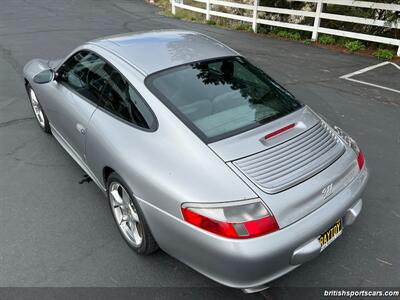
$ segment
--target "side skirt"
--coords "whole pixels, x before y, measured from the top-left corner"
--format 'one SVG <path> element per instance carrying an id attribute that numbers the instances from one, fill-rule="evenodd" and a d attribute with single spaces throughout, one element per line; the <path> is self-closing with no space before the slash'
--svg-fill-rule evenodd
<path id="1" fill-rule="evenodd" d="M 106 189 L 97 178 L 87 165 L 81 158 L 79 155 L 73 148 L 62 136 L 52 124 L 50 124 L 51 130 L 55 138 L 64 149 L 76 162 L 85 172 L 95 183 L 104 193 L 106 193 Z"/>

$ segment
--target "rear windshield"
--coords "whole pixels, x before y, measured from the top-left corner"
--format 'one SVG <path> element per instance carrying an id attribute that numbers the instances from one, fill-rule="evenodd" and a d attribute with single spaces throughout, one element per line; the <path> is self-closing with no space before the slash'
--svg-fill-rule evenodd
<path id="1" fill-rule="evenodd" d="M 150 75 L 146 80 L 147 87 L 157 96 L 205 141 L 212 142 L 240 133 L 290 113 L 303 106 L 287 92 L 262 71 L 251 64 L 242 57 L 229 57 L 198 62 L 173 68 Z"/>

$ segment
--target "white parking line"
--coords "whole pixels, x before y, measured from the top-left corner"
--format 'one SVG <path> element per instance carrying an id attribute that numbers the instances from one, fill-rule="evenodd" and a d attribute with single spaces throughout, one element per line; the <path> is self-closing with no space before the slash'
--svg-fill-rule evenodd
<path id="1" fill-rule="evenodd" d="M 391 64 L 393 65 L 400 70 L 400 66 L 394 63 Z"/>
<path id="2" fill-rule="evenodd" d="M 357 80 L 350 77 L 352 77 L 372 70 L 389 64 L 393 65 L 395 67 L 400 70 L 400 66 L 394 63 L 386 61 L 372 66 L 367 67 L 357 71 L 356 71 L 342 76 L 339 78 L 355 82 L 362 84 L 371 86 L 383 89 L 397 93 L 400 93 L 400 90 L 398 90 L 379 85 L 371 83 L 365 81 Z"/>
<path id="3" fill-rule="evenodd" d="M 398 90 L 390 88 L 383 86 L 378 85 L 363 81 L 358 80 L 351 78 L 344 78 L 344 79 L 355 82 L 371 86 L 383 89 L 397 93 L 399 93 L 400 95 L 400 90 Z"/>

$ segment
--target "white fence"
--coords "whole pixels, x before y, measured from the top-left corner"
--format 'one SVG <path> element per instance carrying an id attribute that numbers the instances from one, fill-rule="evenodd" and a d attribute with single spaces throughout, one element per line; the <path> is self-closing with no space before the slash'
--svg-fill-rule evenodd
<path id="1" fill-rule="evenodd" d="M 323 4 L 331 4 L 354 7 L 367 8 L 400 12 L 400 5 L 393 4 L 362 1 L 344 0 L 291 0 L 298 2 L 317 3 L 315 11 L 298 10 L 261 6 L 259 4 L 259 0 L 254 0 L 254 4 L 247 4 L 217 0 L 192 0 L 205 4 L 204 8 L 192 6 L 184 3 L 184 0 L 171 0 L 172 9 L 172 13 L 176 14 L 176 7 L 201 13 L 206 15 L 206 20 L 210 20 L 210 16 L 215 16 L 227 18 L 251 23 L 253 31 L 257 33 L 257 24 L 262 24 L 299 30 L 312 32 L 312 40 L 317 40 L 320 33 L 381 43 L 398 46 L 397 56 L 400 56 L 400 39 L 365 34 L 322 27 L 320 25 L 320 20 L 324 19 L 368 25 L 400 29 L 400 23 L 390 23 L 380 20 L 328 13 L 323 13 Z M 285 22 L 261 18 L 260 19 L 257 12 L 263 12 L 315 18 L 313 26 L 301 24 Z M 213 10 L 213 5 L 244 9 L 251 11 L 251 16 L 245 16 L 232 14 Z"/>

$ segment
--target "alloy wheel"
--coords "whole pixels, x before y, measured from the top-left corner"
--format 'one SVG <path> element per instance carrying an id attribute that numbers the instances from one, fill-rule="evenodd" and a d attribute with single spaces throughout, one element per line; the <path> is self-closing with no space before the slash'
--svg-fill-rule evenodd
<path id="1" fill-rule="evenodd" d="M 132 244 L 135 247 L 140 247 L 143 241 L 142 226 L 136 208 L 133 203 L 131 197 L 127 191 L 120 183 L 116 182 L 111 182 L 109 189 L 109 196 L 110 202 L 114 217 L 121 232 L 128 242 Z"/>
<path id="2" fill-rule="evenodd" d="M 39 123 L 42 128 L 44 128 L 46 123 L 45 124 L 45 120 L 43 112 L 39 102 L 37 99 L 35 92 L 34 93 L 33 89 L 29 89 L 29 93 L 30 99 L 33 109 L 35 116 Z"/>

